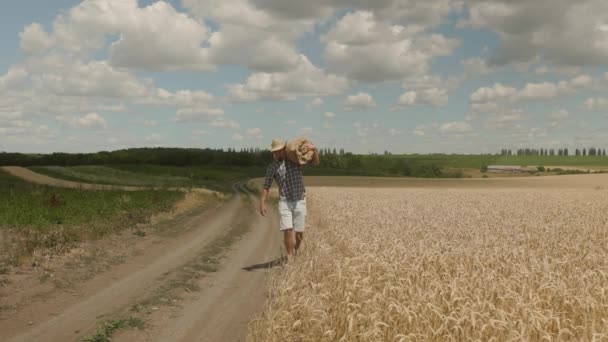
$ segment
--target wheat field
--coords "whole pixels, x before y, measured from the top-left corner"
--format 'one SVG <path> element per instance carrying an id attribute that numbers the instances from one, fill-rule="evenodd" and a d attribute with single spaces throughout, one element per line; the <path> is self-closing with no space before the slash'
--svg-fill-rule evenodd
<path id="1" fill-rule="evenodd" d="M 391 189 L 317 188 L 309 192 L 309 218 L 304 249 L 293 264 L 275 270 L 265 310 L 249 326 L 249 341 L 568 341 L 608 341 L 608 191 L 599 188 L 586 190 L 515 189 Z"/>

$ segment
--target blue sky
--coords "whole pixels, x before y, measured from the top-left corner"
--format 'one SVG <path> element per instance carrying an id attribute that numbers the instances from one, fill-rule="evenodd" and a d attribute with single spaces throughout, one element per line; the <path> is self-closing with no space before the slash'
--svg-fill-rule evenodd
<path id="1" fill-rule="evenodd" d="M 25 0 L 4 7 L 0 30 L 0 150 L 23 152 L 84 152 L 146 146 L 213 147 L 267 147 L 273 137 L 290 139 L 304 134 L 323 147 L 337 147 L 360 153 L 391 151 L 395 153 L 483 153 L 518 147 L 571 148 L 596 146 L 604 149 L 608 140 L 608 3 L 598 0 L 586 0 L 579 2 L 544 0 L 523 3 L 504 0 L 386 0 L 378 1 L 308 0 L 177 0 L 167 1 L 139 0 L 41 1 Z"/>

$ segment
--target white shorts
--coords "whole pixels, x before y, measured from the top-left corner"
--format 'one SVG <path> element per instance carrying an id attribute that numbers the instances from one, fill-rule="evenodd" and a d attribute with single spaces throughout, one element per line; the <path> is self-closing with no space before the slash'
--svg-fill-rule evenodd
<path id="1" fill-rule="evenodd" d="M 297 232 L 304 232 L 305 226 L 305 219 L 307 212 L 306 203 L 306 199 L 301 200 L 297 201 L 288 201 L 281 199 L 278 206 L 279 210 L 280 218 L 280 229 L 281 231 L 289 229 L 293 229 Z"/>

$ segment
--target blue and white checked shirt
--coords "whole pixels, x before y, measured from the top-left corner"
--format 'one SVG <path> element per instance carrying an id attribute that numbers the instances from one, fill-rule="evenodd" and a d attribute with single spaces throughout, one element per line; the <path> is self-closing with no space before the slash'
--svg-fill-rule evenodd
<path id="1" fill-rule="evenodd" d="M 290 201 L 298 201 L 304 199 L 305 195 L 305 189 L 303 180 L 302 167 L 286 159 L 287 160 L 280 161 L 274 160 L 267 169 L 263 188 L 267 190 L 271 187 L 273 180 L 278 184 L 280 199 Z"/>

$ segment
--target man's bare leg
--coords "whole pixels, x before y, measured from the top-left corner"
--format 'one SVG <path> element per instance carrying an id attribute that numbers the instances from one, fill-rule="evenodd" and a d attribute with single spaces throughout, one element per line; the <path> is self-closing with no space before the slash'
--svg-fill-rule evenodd
<path id="1" fill-rule="evenodd" d="M 295 237 L 294 230 L 292 229 L 286 229 L 288 230 L 284 230 L 284 242 L 288 257 L 288 258 L 293 256 L 294 252 L 295 241 Z"/>
<path id="2" fill-rule="evenodd" d="M 296 254 L 299 249 L 303 240 L 303 232 L 296 232 L 295 240 L 296 238 L 295 247 L 295 253 L 296 251 Z"/>

